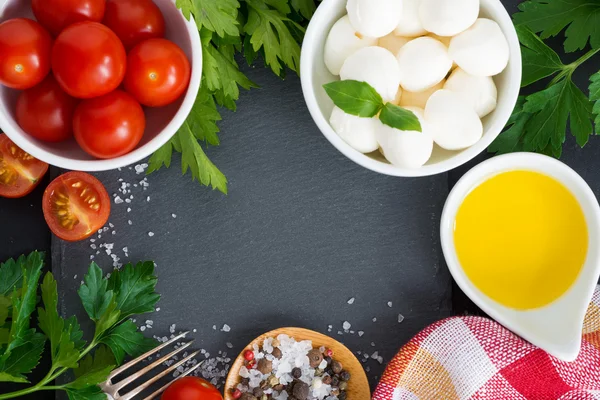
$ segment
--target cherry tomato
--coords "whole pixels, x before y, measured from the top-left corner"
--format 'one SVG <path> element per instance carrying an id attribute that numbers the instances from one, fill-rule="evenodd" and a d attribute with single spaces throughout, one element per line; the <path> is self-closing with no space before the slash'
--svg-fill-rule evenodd
<path id="1" fill-rule="evenodd" d="M 191 73 L 190 64 L 185 54 L 177 45 L 165 39 L 150 39 L 139 44 L 130 51 L 127 62 L 128 66 L 124 82 L 125 89 L 135 97 L 141 104 L 152 107 L 160 107 L 171 103 L 178 99 L 186 90 L 189 84 Z"/>
<path id="2" fill-rule="evenodd" d="M 45 190 L 42 202 L 44 216 L 49 227 L 56 236 L 64 240 L 73 242 L 86 239 L 107 223 L 110 212 L 110 198 L 103 184 L 96 178 L 86 173 L 80 172 L 68 172 L 56 178 Z"/>
<path id="3" fill-rule="evenodd" d="M 57 38 L 52 53 L 52 68 L 58 82 L 65 91 L 73 97 L 82 98 L 93 98 L 109 93 L 116 89 L 121 83 L 125 74 L 126 64 L 126 55 L 125 50 L 120 40 L 112 31 L 102 24 L 94 22 L 81 22 L 72 25 L 65 29 Z"/>
<path id="4" fill-rule="evenodd" d="M 169 386 L 161 397 L 161 400 L 222 400 L 222 396 L 218 389 L 205 380 L 197 377 L 185 377 L 175 381 Z"/>
<path id="5" fill-rule="evenodd" d="M 84 151 L 95 157 L 104 159 L 117 157 L 128 153 L 135 148 L 142 138 L 145 128 L 145 117 L 142 107 L 132 96 L 119 89 L 104 96 L 84 101 L 80 103 L 75 112 L 73 123 L 75 138 Z"/>
<path id="6" fill-rule="evenodd" d="M 72 129 L 72 122 L 74 111 L 79 101 L 64 92 L 53 76 L 50 73 L 42 83 L 21 93 L 18 98 L 16 106 L 16 113 L 17 121 L 21 128 L 26 132 L 37 139 L 49 142 L 58 142 L 66 140 L 73 136 Z"/>
<path id="7" fill-rule="evenodd" d="M 151 0 L 107 0 L 105 16 L 103 22 L 106 26 L 113 30 L 123 43 L 126 49 L 130 49 L 142 41 L 153 38 L 160 38 L 164 37 L 165 31 L 165 20 L 158 6 Z"/>
<path id="8" fill-rule="evenodd" d="M 0 133 L 0 196 L 8 198 L 20 198 L 30 193 L 39 183 L 48 170 L 48 164 L 36 159 L 18 147 L 4 134 Z"/>
<path id="9" fill-rule="evenodd" d="M 32 9 L 35 16 L 38 21 L 55 36 L 68 26 L 76 22 L 89 21 L 100 22 L 104 16 L 106 0 L 32 0 Z"/>
<path id="10" fill-rule="evenodd" d="M 50 70 L 50 60 L 52 44 L 52 38 L 43 27 L 33 20 L 22 18 L 16 18 L 0 23 L 0 83 L 8 87 L 21 90 L 30 88 L 41 82 L 46 76 Z"/>

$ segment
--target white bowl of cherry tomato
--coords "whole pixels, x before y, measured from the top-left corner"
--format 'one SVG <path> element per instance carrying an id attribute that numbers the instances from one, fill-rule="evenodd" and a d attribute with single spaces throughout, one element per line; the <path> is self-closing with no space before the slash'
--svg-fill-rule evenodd
<path id="1" fill-rule="evenodd" d="M 172 0 L 0 0 L 0 127 L 14 143 L 37 159 L 62 168 L 83 171 L 102 171 L 130 165 L 150 155 L 170 140 L 184 122 L 193 107 L 200 85 L 202 72 L 202 50 L 198 28 L 193 20 L 187 20 Z"/>

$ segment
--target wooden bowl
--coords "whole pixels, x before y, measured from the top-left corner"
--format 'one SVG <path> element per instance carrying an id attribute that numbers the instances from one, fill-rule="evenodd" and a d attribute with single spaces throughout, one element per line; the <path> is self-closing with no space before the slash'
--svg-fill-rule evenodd
<path id="1" fill-rule="evenodd" d="M 349 349 L 339 342 L 332 338 L 317 332 L 301 328 L 287 327 L 289 328 L 280 328 L 266 333 L 253 340 L 240 354 L 233 363 L 226 380 L 225 387 L 224 400 L 233 400 L 232 391 L 241 380 L 239 373 L 240 368 L 244 365 L 244 361 L 243 352 L 247 349 L 252 349 L 254 344 L 261 346 L 264 340 L 269 337 L 275 338 L 280 334 L 286 334 L 298 341 L 305 340 L 311 340 L 314 348 L 318 348 L 323 346 L 334 351 L 334 359 L 342 363 L 344 369 L 351 374 L 351 378 L 348 383 L 347 395 L 350 400 L 370 400 L 371 397 L 369 384 L 364 369 L 358 360 Z"/>

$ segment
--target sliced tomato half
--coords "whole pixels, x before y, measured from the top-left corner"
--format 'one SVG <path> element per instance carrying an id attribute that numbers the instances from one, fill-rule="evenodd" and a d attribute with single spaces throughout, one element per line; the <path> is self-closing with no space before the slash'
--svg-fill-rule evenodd
<path id="1" fill-rule="evenodd" d="M 39 183 L 48 170 L 49 165 L 35 158 L 15 145 L 5 134 L 0 133 L 0 196 L 8 198 L 18 198 L 23 197 L 31 192 Z"/>
<path id="2" fill-rule="evenodd" d="M 101 182 L 90 174 L 79 172 L 68 172 L 58 177 L 46 188 L 43 198 L 43 212 L 47 223 L 53 233 L 58 237 L 64 240 L 73 242 L 83 240 L 89 237 L 105 225 L 110 214 L 110 198 L 105 188 Z"/>

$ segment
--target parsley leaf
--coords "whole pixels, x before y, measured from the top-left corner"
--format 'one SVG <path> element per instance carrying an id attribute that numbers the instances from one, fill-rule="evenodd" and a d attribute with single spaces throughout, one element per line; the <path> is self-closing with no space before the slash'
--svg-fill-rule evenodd
<path id="1" fill-rule="evenodd" d="M 100 345 L 95 351 L 94 355 L 89 354 L 79 363 L 79 367 L 73 370 L 76 379 L 65 386 L 74 389 L 82 389 L 86 387 L 96 385 L 105 381 L 112 370 L 115 368 L 116 364 L 115 358 L 110 349 L 103 345 Z"/>
<path id="2" fill-rule="evenodd" d="M 191 12 L 193 13 L 199 29 L 205 28 L 216 33 L 223 38 L 226 35 L 239 36 L 239 30 L 237 20 L 238 10 L 240 6 L 238 0 L 176 0 L 176 4 L 179 9 L 180 7 L 188 19 Z"/>
<path id="3" fill-rule="evenodd" d="M 519 5 L 519 12 L 512 17 L 517 25 L 524 24 L 537 33 L 541 32 L 541 38 L 545 39 L 557 35 L 566 28 L 564 45 L 565 51 L 570 52 L 584 49 L 589 42 L 593 48 L 600 48 L 600 11 L 600 2 L 587 0 L 528 0 Z"/>
<path id="4" fill-rule="evenodd" d="M 154 263 L 150 261 L 137 263 L 135 267 L 130 263 L 118 270 L 113 271 L 108 281 L 108 289 L 116 294 L 116 307 L 120 312 L 119 320 L 123 320 L 135 314 L 141 314 L 153 312 L 160 297 L 155 291 L 155 287 L 157 283 L 157 279 L 154 275 Z"/>
<path id="5" fill-rule="evenodd" d="M 600 134 L 600 71 L 593 75 L 590 80 L 592 82 L 589 89 L 590 91 L 590 100 L 595 102 L 593 108 L 593 114 L 596 116 L 595 121 L 596 134 Z"/>
<path id="6" fill-rule="evenodd" d="M 0 359 L 0 382 L 10 382 L 29 383 L 24 375 L 30 373 L 37 365 L 41 357 L 46 339 L 43 335 L 32 330 L 28 330 L 22 338 L 22 344 L 16 348 L 9 354 L 5 354 L 6 358 Z"/>
<path id="7" fill-rule="evenodd" d="M 65 320 L 58 315 L 57 307 L 58 305 L 58 297 L 57 284 L 51 273 L 47 273 L 41 286 L 44 308 L 38 308 L 38 316 L 40 329 L 50 340 L 52 363 L 52 369 L 55 370 L 59 368 L 75 368 L 79 359 L 80 354 L 75 344 L 71 339 L 71 330 L 75 327 L 72 325 L 66 326 Z"/>
<path id="8" fill-rule="evenodd" d="M 557 53 L 545 44 L 530 28 L 523 26 L 518 26 L 516 29 L 522 46 L 521 48 L 523 64 L 523 69 L 522 88 L 542 79 L 552 75 L 566 68 Z"/>
<path id="9" fill-rule="evenodd" d="M 101 338 L 101 342 L 107 345 L 113 352 L 117 365 L 122 364 L 126 354 L 131 356 L 136 357 L 150 350 L 156 346 L 156 341 L 145 337 L 138 331 L 136 325 L 129 320 L 128 320 L 123 323 L 118 325 L 107 333 Z"/>
<path id="10" fill-rule="evenodd" d="M 92 262 L 88 272 L 84 278 L 85 284 L 81 286 L 78 292 L 85 310 L 90 318 L 95 321 L 98 321 L 108 308 L 114 296 L 114 292 L 108 290 L 108 281 L 103 278 L 103 273 L 99 266 L 94 262 Z"/>
<path id="11" fill-rule="evenodd" d="M 305 19 L 309 20 L 312 16 L 316 10 L 316 5 L 314 0 L 291 0 L 291 4 L 292 8 L 302 15 Z"/>
<path id="12" fill-rule="evenodd" d="M 84 389 L 79 389 L 67 388 L 65 389 L 67 393 L 69 400 L 107 400 L 107 395 L 97 386 L 90 386 Z"/>

